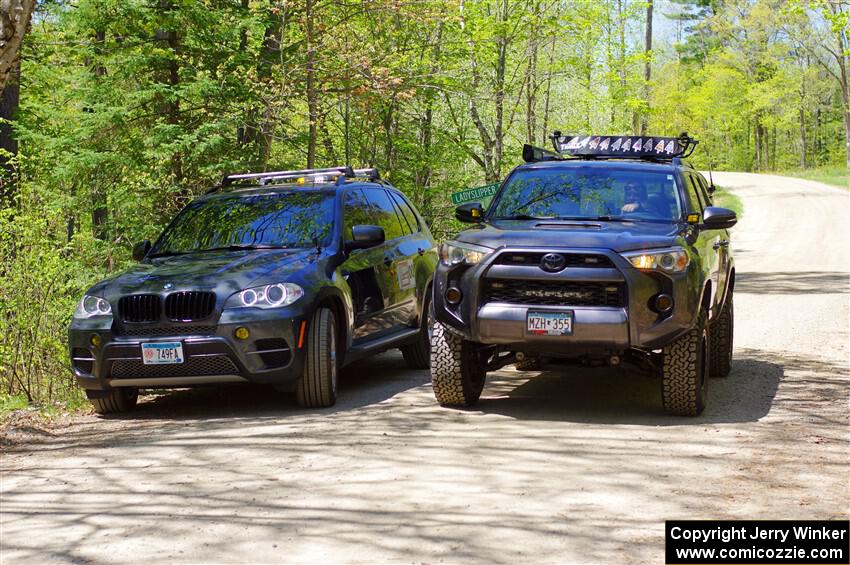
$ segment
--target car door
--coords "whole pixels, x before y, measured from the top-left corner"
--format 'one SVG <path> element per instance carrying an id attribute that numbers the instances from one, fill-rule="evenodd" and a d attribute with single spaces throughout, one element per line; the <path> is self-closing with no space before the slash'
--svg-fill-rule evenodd
<path id="1" fill-rule="evenodd" d="M 396 208 L 396 212 L 401 221 L 405 234 L 398 242 L 396 249 L 399 258 L 398 263 L 397 273 L 400 290 L 400 297 L 404 314 L 407 318 L 407 325 L 418 325 L 416 265 L 418 261 L 431 247 L 430 243 L 424 235 L 421 225 L 410 204 L 400 193 L 388 189 L 388 192 Z"/>
<path id="2" fill-rule="evenodd" d="M 400 281 L 406 282 L 406 270 L 408 266 L 400 248 L 405 232 L 402 223 L 403 219 L 399 217 L 388 191 L 379 187 L 366 187 L 362 189 L 369 203 L 370 210 L 378 225 L 383 228 L 386 237 L 382 267 L 379 271 L 384 279 L 384 283 L 389 291 L 386 301 L 386 309 L 384 318 L 390 329 L 395 330 L 408 325 L 411 314 L 411 308 L 416 306 L 407 298 L 409 294 L 408 289 L 402 289 Z"/>
<path id="3" fill-rule="evenodd" d="M 354 311 L 354 328 L 352 339 L 356 342 L 387 331 L 390 325 L 387 319 L 387 310 L 391 306 L 394 290 L 388 282 L 387 269 L 385 258 L 387 251 L 387 243 L 375 247 L 352 251 L 341 266 L 341 274 L 350 287 Z M 381 225 L 371 211 L 371 205 L 360 189 L 346 190 L 343 196 L 343 233 L 346 240 L 352 239 L 352 226 L 357 225 Z"/>
<path id="4" fill-rule="evenodd" d="M 717 296 L 719 272 L 719 256 L 718 252 L 719 246 L 716 246 L 720 239 L 716 230 L 699 230 L 697 240 L 694 246 L 702 259 L 704 272 L 712 280 L 712 295 L 710 304 L 713 309 L 717 301 Z M 691 211 L 700 215 L 700 222 L 704 210 L 707 204 L 707 200 L 699 186 L 698 180 L 693 173 L 683 173 L 686 189 L 686 195 L 689 202 Z"/>
<path id="5" fill-rule="evenodd" d="M 713 230 L 717 236 L 713 245 L 718 254 L 718 274 L 717 285 L 718 303 L 725 295 L 726 287 L 728 283 L 729 262 L 730 252 L 729 248 L 730 242 L 730 234 L 727 229 Z M 714 206 L 713 197 L 710 192 L 708 183 L 702 175 L 697 173 L 696 175 L 702 195 L 709 206 Z"/>

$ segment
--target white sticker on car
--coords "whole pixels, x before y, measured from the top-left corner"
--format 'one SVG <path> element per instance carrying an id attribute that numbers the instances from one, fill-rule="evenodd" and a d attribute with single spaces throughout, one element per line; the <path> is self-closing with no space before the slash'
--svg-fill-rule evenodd
<path id="1" fill-rule="evenodd" d="M 397 272 L 399 287 L 403 290 L 415 288 L 415 280 L 413 268 L 413 260 L 405 260 L 397 262 Z"/>

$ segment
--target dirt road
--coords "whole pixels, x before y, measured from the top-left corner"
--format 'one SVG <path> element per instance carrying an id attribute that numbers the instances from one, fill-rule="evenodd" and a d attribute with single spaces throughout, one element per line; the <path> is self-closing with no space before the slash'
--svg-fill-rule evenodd
<path id="1" fill-rule="evenodd" d="M 68 562 L 499 562 L 660 563 L 663 558 L 663 520 L 675 518 L 847 518 L 850 493 L 848 337 L 850 292 L 848 280 L 848 192 L 801 180 L 742 174 L 715 174 L 715 181 L 731 188 L 743 199 L 746 215 L 733 234 L 739 274 L 736 292 L 736 356 L 730 378 L 711 381 L 710 405 L 700 419 L 682 419 L 661 415 L 658 381 L 623 371 L 576 371 L 566 376 L 502 370 L 491 377 L 479 406 L 467 412 L 436 407 L 427 372 L 405 371 L 400 354 L 386 354 L 347 370 L 338 406 L 326 411 L 299 410 L 291 399 L 264 389 L 236 388 L 184 391 L 147 400 L 131 419 L 74 418 L 66 428 L 41 436 L 37 442 L 4 449 L 0 490 L 0 562 Z"/>

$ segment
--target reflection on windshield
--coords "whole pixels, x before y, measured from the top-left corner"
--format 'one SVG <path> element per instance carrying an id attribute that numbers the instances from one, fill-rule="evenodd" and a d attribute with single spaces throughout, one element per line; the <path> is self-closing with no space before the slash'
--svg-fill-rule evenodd
<path id="1" fill-rule="evenodd" d="M 309 192 L 252 195 L 246 196 L 234 195 L 192 202 L 181 212 L 152 251 L 151 256 L 190 253 L 223 249 L 232 250 L 241 249 L 307 247 L 317 244 L 326 245 L 330 236 L 333 219 L 333 196 L 327 193 Z"/>
<path id="2" fill-rule="evenodd" d="M 681 210 L 673 177 L 668 173 L 627 170 L 610 170 L 600 171 L 577 168 L 565 170 L 526 170 L 515 173 L 504 188 L 490 217 L 501 218 L 528 219 L 557 218 L 607 220 L 675 221 L 681 216 Z"/>

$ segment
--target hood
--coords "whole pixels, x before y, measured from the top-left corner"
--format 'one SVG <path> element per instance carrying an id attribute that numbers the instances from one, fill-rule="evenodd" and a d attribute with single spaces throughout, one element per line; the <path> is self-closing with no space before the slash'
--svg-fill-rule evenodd
<path id="1" fill-rule="evenodd" d="M 92 287 L 88 293 L 109 297 L 141 293 L 158 293 L 192 289 L 203 290 L 214 290 L 220 295 L 229 294 L 248 287 L 271 282 L 286 282 L 292 274 L 316 260 L 315 250 L 245 250 L 198 253 L 150 259 L 148 263 L 140 263 L 113 277 L 102 281 Z"/>
<path id="2" fill-rule="evenodd" d="M 553 247 L 576 248 L 598 248 L 609 249 L 616 252 L 665 247 L 676 244 L 680 229 L 677 224 L 642 222 L 541 220 L 495 220 L 457 234 L 456 240 L 497 249 L 501 247 Z"/>

